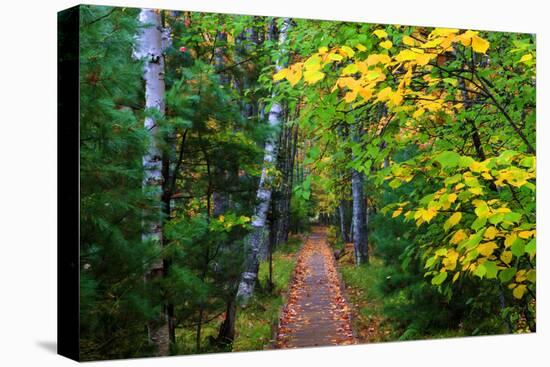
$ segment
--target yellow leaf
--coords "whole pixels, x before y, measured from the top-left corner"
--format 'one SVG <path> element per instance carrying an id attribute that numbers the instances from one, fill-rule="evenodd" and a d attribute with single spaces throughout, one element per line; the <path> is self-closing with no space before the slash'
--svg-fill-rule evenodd
<path id="1" fill-rule="evenodd" d="M 365 101 L 369 100 L 372 96 L 372 89 L 366 88 L 363 88 L 359 89 L 359 94 Z"/>
<path id="2" fill-rule="evenodd" d="M 506 248 L 510 247 L 515 241 L 517 239 L 517 235 L 516 233 L 513 233 L 506 235 L 505 239 L 504 244 Z"/>
<path id="3" fill-rule="evenodd" d="M 454 276 L 453 277 L 452 281 L 453 283 L 456 282 L 457 279 L 459 278 L 460 272 L 456 272 Z"/>
<path id="4" fill-rule="evenodd" d="M 513 292 L 513 296 L 518 299 L 521 299 L 526 291 L 526 285 L 521 284 L 514 288 Z"/>
<path id="5" fill-rule="evenodd" d="M 475 187 L 468 189 L 468 191 L 475 195 L 482 195 L 483 193 L 483 189 L 480 187 Z"/>
<path id="6" fill-rule="evenodd" d="M 489 47 L 490 43 L 482 38 L 476 35 L 477 36 L 472 37 L 472 49 L 476 52 L 485 54 L 487 50 Z"/>
<path id="7" fill-rule="evenodd" d="M 359 43 L 355 46 L 359 51 L 365 51 L 368 49 L 365 46 Z"/>
<path id="8" fill-rule="evenodd" d="M 423 210 L 422 215 L 421 214 L 422 219 L 429 223 L 433 217 L 435 217 L 437 213 L 437 210 L 433 208 L 432 208 L 425 209 L 420 209 Z"/>
<path id="9" fill-rule="evenodd" d="M 523 55 L 520 59 L 519 62 L 526 62 L 532 60 L 533 56 L 532 54 L 527 54 Z"/>
<path id="10" fill-rule="evenodd" d="M 446 257 L 442 260 L 442 263 L 446 269 L 447 270 L 451 271 L 455 269 L 456 267 L 459 254 L 455 251 L 451 249 L 452 250 L 447 251 Z"/>
<path id="11" fill-rule="evenodd" d="M 416 119 L 417 118 L 423 115 L 425 111 L 423 108 L 420 108 L 414 112 L 412 116 L 412 117 Z"/>
<path id="12" fill-rule="evenodd" d="M 384 41 L 379 44 L 382 48 L 386 49 L 390 49 L 393 45 L 393 43 L 391 41 L 387 40 L 385 41 Z"/>
<path id="13" fill-rule="evenodd" d="M 402 40 L 404 44 L 410 46 L 414 46 L 415 42 L 415 41 L 412 37 L 408 36 L 404 36 Z"/>
<path id="14" fill-rule="evenodd" d="M 513 256 L 511 251 L 505 251 L 501 254 L 500 258 L 504 263 L 508 265 L 511 261 Z"/>
<path id="15" fill-rule="evenodd" d="M 354 101 L 355 100 L 357 96 L 357 92 L 355 91 L 348 91 L 345 96 L 344 99 L 346 103 L 350 103 Z"/>
<path id="16" fill-rule="evenodd" d="M 386 87 L 379 92 L 377 96 L 378 100 L 383 101 L 387 100 L 389 98 L 391 91 L 392 93 L 391 87 Z"/>
<path id="17" fill-rule="evenodd" d="M 219 221 L 221 222 L 224 222 L 225 218 L 224 215 L 220 215 L 219 217 Z"/>
<path id="18" fill-rule="evenodd" d="M 302 77 L 302 72 L 301 67 L 294 72 L 289 72 L 286 78 L 292 86 L 294 86 L 299 82 Z"/>
<path id="19" fill-rule="evenodd" d="M 487 257 L 491 256 L 495 249 L 498 247 L 495 242 L 488 242 L 481 244 L 477 247 L 477 251 L 482 255 Z"/>
<path id="20" fill-rule="evenodd" d="M 521 238 L 526 239 L 531 237 L 535 235 L 535 230 L 531 230 L 533 231 L 522 231 L 518 233 L 518 236 Z"/>
<path id="21" fill-rule="evenodd" d="M 448 195 L 447 200 L 447 201 L 451 203 L 455 202 L 457 198 L 457 194 L 453 193 L 452 193 Z"/>
<path id="22" fill-rule="evenodd" d="M 273 79 L 274 81 L 278 81 L 284 79 L 287 75 L 289 70 L 285 68 L 281 70 L 275 74 L 274 73 Z"/>
<path id="23" fill-rule="evenodd" d="M 398 92 L 393 92 L 389 95 L 389 99 L 391 103 L 395 106 L 397 106 L 402 102 L 403 98 L 402 94 Z"/>
<path id="24" fill-rule="evenodd" d="M 321 55 L 323 55 L 327 53 L 328 52 L 328 48 L 323 46 L 324 47 L 320 47 L 318 50 L 318 53 Z"/>
<path id="25" fill-rule="evenodd" d="M 394 218 L 400 215 L 401 214 L 403 209 L 402 208 L 398 208 L 400 209 L 395 210 L 392 215 L 392 218 Z"/>
<path id="26" fill-rule="evenodd" d="M 353 57 L 355 53 L 350 47 L 346 46 L 342 46 L 341 49 L 348 57 Z"/>
<path id="27" fill-rule="evenodd" d="M 376 30 L 372 33 L 374 34 L 379 38 L 385 38 L 387 37 L 387 33 L 383 30 L 381 29 L 377 29 L 379 30 Z"/>
<path id="28" fill-rule="evenodd" d="M 444 38 L 439 37 L 431 40 L 421 45 L 420 47 L 425 48 L 434 48 L 440 44 L 444 39 Z"/>
<path id="29" fill-rule="evenodd" d="M 516 272 L 515 278 L 516 282 L 520 283 L 526 280 L 527 279 L 526 274 L 526 270 L 523 269 Z"/>
<path id="30" fill-rule="evenodd" d="M 484 234 L 484 237 L 488 239 L 494 239 L 496 235 L 498 232 L 497 228 L 493 226 L 487 228 Z"/>
<path id="31" fill-rule="evenodd" d="M 304 73 L 304 79 L 307 83 L 313 84 L 321 80 L 325 77 L 324 73 L 318 70 L 310 70 L 305 72 Z"/>
<path id="32" fill-rule="evenodd" d="M 465 230 L 459 229 L 461 230 L 456 231 L 450 241 L 453 244 L 458 244 L 462 241 L 467 238 L 467 234 L 463 231 Z"/>
<path id="33" fill-rule="evenodd" d="M 459 223 L 462 217 L 462 213 L 458 212 L 456 212 L 446 221 L 445 226 L 446 227 L 450 228 Z"/>
<path id="34" fill-rule="evenodd" d="M 418 54 L 410 50 L 402 50 L 395 58 L 396 60 L 400 62 L 407 61 L 415 60 Z"/>
<path id="35" fill-rule="evenodd" d="M 451 34 L 457 33 L 459 31 L 458 29 L 446 28 L 435 28 L 430 34 L 430 38 L 438 36 L 447 36 Z"/>

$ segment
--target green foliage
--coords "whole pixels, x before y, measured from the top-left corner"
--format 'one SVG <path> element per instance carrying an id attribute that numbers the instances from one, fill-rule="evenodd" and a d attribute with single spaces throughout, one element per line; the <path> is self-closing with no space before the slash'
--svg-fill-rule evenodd
<path id="1" fill-rule="evenodd" d="M 295 238 L 291 238 L 288 243 L 279 245 L 273 256 L 273 288 L 271 292 L 265 290 L 267 285 L 269 273 L 269 265 L 267 261 L 261 262 L 259 274 L 260 290 L 249 305 L 240 312 L 237 318 L 237 334 L 236 339 L 233 344 L 233 351 L 262 350 L 273 341 L 272 339 L 274 328 L 277 324 L 280 311 L 284 304 L 285 299 L 283 295 L 287 291 L 295 263 L 295 259 L 294 255 L 302 243 Z"/>
<path id="2" fill-rule="evenodd" d="M 138 26 L 136 9 L 82 6 L 80 35 L 81 165 L 81 333 L 83 359 L 138 357 L 154 353 L 147 339 L 146 325 L 167 305 L 177 332 L 173 353 L 263 349 L 268 344 L 291 274 L 298 243 L 279 244 L 274 256 L 274 292 L 266 292 L 267 264 L 260 264 L 259 290 L 248 306 L 237 313 L 237 338 L 232 346 L 221 346 L 216 337 L 228 303 L 234 299 L 244 260 L 244 240 L 249 233 L 262 167 L 273 177 L 272 188 L 275 192 L 287 183 L 292 193 L 288 210 L 291 233 L 307 232 L 312 218 L 336 218 L 339 204 L 350 201 L 351 171 L 363 174 L 369 217 L 369 243 L 374 253 L 372 266 L 343 266 L 343 277 L 357 293 L 362 321 L 371 322 L 380 316 L 393 328 L 389 338 L 414 339 L 429 336 L 475 335 L 536 330 L 536 210 L 535 105 L 536 49 L 533 35 L 403 26 L 358 24 L 294 19 L 284 48 L 278 46 L 276 30 L 282 19 L 186 12 L 161 12 L 163 24 L 171 28 L 171 45 L 165 49 L 166 115 L 143 107 L 142 63 L 131 58 Z M 161 150 L 163 164 L 162 203 L 143 190 L 143 158 L 152 136 L 142 127 L 145 116 L 154 116 L 160 131 L 154 142 Z M 293 168 L 264 162 L 263 148 L 267 138 L 284 139 L 284 131 L 298 134 Z M 266 115 L 275 101 L 284 105 L 285 128 L 268 128 Z M 162 245 L 143 240 L 142 227 L 151 221 L 162 222 Z M 164 260 L 165 274 L 144 283 L 143 277 L 154 261 Z M 330 242 L 337 248 L 342 247 L 340 228 L 330 230 Z M 273 75 L 276 59 L 289 66 Z M 151 213 L 164 213 L 160 219 Z"/>
<path id="3" fill-rule="evenodd" d="M 141 81 L 141 65 L 130 57 L 137 28 L 136 11 L 97 7 L 81 6 L 80 67 L 81 107 L 80 114 L 80 165 L 81 219 L 80 223 L 81 243 L 80 311 L 81 351 L 83 359 L 139 357 L 150 353 L 144 326 L 160 306 L 150 295 L 143 282 L 143 275 L 148 263 L 158 255 L 157 250 L 151 244 L 142 242 L 141 233 L 142 209 L 145 205 L 154 205 L 141 190 L 142 169 L 141 160 L 148 142 L 147 134 L 140 119 L 135 116 L 132 106 L 138 105 L 138 93 Z M 109 21 L 95 21 L 108 14 Z"/>
<path id="4" fill-rule="evenodd" d="M 274 80 L 286 80 L 285 84 L 302 91 L 308 104 L 302 113 L 303 127 L 310 131 L 315 144 L 326 142 L 330 159 L 322 160 L 309 159 L 311 170 L 326 178 L 326 188 L 344 200 L 348 194 L 341 188 L 346 172 L 341 166 L 371 175 L 367 188 L 372 206 L 380 211 L 369 226 L 374 227 L 375 250 L 382 258 L 391 253 L 401 264 L 388 264 L 388 269 L 401 267 L 408 279 L 409 291 L 401 290 L 402 296 L 410 298 L 411 309 L 435 310 L 421 301 L 422 297 L 437 305 L 439 297 L 451 310 L 448 317 L 441 313 L 442 320 L 436 328 L 466 326 L 475 307 L 493 311 L 486 318 L 503 317 L 497 324 L 507 324 L 509 330 L 525 330 L 524 325 L 504 316 L 506 309 L 525 316 L 529 329 L 534 330 L 532 306 L 535 292 L 535 100 L 534 39 L 531 35 L 407 27 L 388 26 L 369 32 L 362 40 L 340 39 L 338 35 L 311 47 L 312 52 L 274 76 Z M 417 226 L 408 227 L 399 219 L 399 232 L 380 235 L 385 230 L 379 228 L 401 217 Z M 399 154 L 413 146 L 417 153 L 400 163 Z M 391 200 L 382 200 L 380 192 L 398 192 Z M 429 325 L 416 325 L 414 331 L 421 334 L 429 329 Z M 350 139 L 352 131 L 363 131 L 360 139 Z M 475 296 L 470 293 L 470 287 L 482 290 Z M 467 299 L 468 307 L 459 306 Z M 336 200 L 329 206 L 334 209 Z"/>

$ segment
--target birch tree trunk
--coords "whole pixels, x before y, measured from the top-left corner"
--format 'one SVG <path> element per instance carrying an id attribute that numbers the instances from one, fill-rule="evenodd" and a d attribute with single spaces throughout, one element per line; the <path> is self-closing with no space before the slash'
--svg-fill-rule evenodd
<path id="1" fill-rule="evenodd" d="M 144 61 L 144 67 L 143 78 L 145 82 L 145 108 L 155 108 L 163 115 L 165 111 L 164 57 L 162 53 L 163 37 L 160 14 L 152 9 L 142 9 L 139 15 L 139 21 L 143 27 L 139 34 L 135 56 Z M 162 188 L 163 184 L 162 165 L 162 153 L 157 145 L 157 140 L 161 138 L 159 129 L 154 119 L 146 116 L 144 124 L 146 130 L 150 132 L 150 144 L 143 160 L 144 173 L 143 188 L 153 196 L 158 205 L 153 208 L 156 212 L 151 216 L 155 219 L 143 225 L 143 241 L 152 241 L 162 247 Z M 151 321 L 148 325 L 149 339 L 157 348 L 157 356 L 169 355 L 170 344 L 169 339 L 169 323 L 166 305 L 163 303 L 161 312 L 156 319 Z M 159 257 L 150 267 L 146 280 L 150 280 L 156 277 L 163 276 L 165 272 L 163 259 Z"/>
<path id="2" fill-rule="evenodd" d="M 276 164 L 277 138 L 272 134 L 266 141 L 264 149 L 264 162 L 256 197 L 257 202 L 252 220 L 252 233 L 245 239 L 246 255 L 244 270 L 239 285 L 237 293 L 237 299 L 245 305 L 248 301 L 253 293 L 255 283 L 257 278 L 259 266 L 259 254 L 266 248 L 266 220 L 271 201 L 272 187 L 272 177 L 269 171 Z M 268 123 L 270 128 L 275 131 L 280 127 L 283 109 L 281 102 L 274 102 L 271 107 L 268 117 Z M 282 54 L 284 54 L 284 49 L 290 24 L 290 18 L 285 18 L 280 30 L 278 43 Z M 284 67 L 281 58 L 276 63 L 275 72 L 280 71 Z"/>
<path id="3" fill-rule="evenodd" d="M 365 198 L 363 189 L 364 181 L 364 174 L 352 168 L 352 190 L 353 210 L 352 214 L 353 232 L 354 251 L 355 255 L 356 265 L 360 265 L 364 263 L 368 263 L 368 247 L 366 207 Z M 355 143 L 359 143 L 361 134 L 358 126 L 353 133 L 353 139 Z"/>

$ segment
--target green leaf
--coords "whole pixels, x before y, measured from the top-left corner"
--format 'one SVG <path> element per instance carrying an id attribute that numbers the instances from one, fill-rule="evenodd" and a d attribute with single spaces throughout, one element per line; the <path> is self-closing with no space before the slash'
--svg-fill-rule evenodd
<path id="1" fill-rule="evenodd" d="M 516 269 L 514 268 L 509 268 L 502 270 L 499 274 L 499 278 L 501 281 L 501 282 L 505 283 L 509 281 L 513 278 L 516 273 Z"/>
<path id="2" fill-rule="evenodd" d="M 486 275 L 487 279 L 495 279 L 498 271 L 496 263 L 492 261 L 487 261 L 482 264 L 485 267 L 486 271 Z"/>
<path id="3" fill-rule="evenodd" d="M 515 240 L 511 247 L 511 250 L 513 254 L 517 257 L 520 257 L 525 254 L 525 243 L 521 238 L 520 240 L 519 238 Z"/>
<path id="4" fill-rule="evenodd" d="M 479 278 L 483 278 L 485 275 L 487 271 L 487 270 L 484 265 L 485 264 L 480 264 L 476 269 L 474 272 L 474 275 L 478 276 Z"/>
<path id="5" fill-rule="evenodd" d="M 509 221 L 515 223 L 519 223 L 521 219 L 521 214 L 516 212 L 507 212 L 509 213 L 505 213 L 504 218 L 505 221 Z"/>
<path id="6" fill-rule="evenodd" d="M 394 189 L 395 189 L 402 185 L 401 184 L 400 180 L 396 179 L 392 180 L 389 184 L 390 187 Z"/>
<path id="7" fill-rule="evenodd" d="M 479 217 L 472 223 L 471 228 L 477 231 L 483 227 L 484 227 L 487 221 L 487 218 L 485 217 Z"/>
<path id="8" fill-rule="evenodd" d="M 536 239 L 532 239 L 525 247 L 525 252 L 529 254 L 530 257 L 533 257 L 536 253 Z"/>
<path id="9" fill-rule="evenodd" d="M 431 281 L 432 285 L 439 285 L 443 283 L 447 277 L 448 276 L 447 272 L 442 272 L 440 273 L 431 279 L 433 280 Z"/>
<path id="10" fill-rule="evenodd" d="M 445 151 L 441 153 L 434 159 L 441 164 L 443 168 L 450 167 L 456 167 L 461 157 L 458 153 L 451 151 Z"/>

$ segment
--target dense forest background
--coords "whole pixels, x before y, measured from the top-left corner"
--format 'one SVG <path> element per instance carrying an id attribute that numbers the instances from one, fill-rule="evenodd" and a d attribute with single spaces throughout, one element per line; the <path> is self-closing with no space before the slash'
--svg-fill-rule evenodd
<path id="1" fill-rule="evenodd" d="M 91 6 L 80 7 L 81 202 L 81 352 L 84 360 L 268 348 L 295 262 L 294 256 L 313 223 L 326 226 L 354 311 L 354 326 L 361 342 L 536 331 L 535 158 L 535 41 L 533 35 L 416 27 Z"/>

